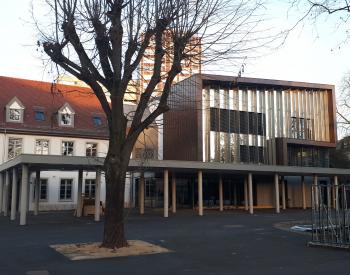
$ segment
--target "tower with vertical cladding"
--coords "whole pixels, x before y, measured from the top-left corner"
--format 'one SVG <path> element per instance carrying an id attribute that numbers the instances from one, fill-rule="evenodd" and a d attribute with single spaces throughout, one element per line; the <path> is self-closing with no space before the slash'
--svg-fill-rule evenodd
<path id="1" fill-rule="evenodd" d="M 259 164 L 324 167 L 329 167 L 329 149 L 336 146 L 336 125 L 334 85 L 264 79 L 201 74 L 197 74 L 174 85 L 168 101 L 171 110 L 164 115 L 164 159 L 189 160 L 244 164 Z"/>

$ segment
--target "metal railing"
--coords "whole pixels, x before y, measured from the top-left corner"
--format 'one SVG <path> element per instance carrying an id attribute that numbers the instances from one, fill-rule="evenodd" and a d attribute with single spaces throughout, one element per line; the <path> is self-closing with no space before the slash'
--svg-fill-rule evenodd
<path id="1" fill-rule="evenodd" d="M 344 185 L 318 184 L 312 186 L 312 244 L 334 247 L 350 248 L 350 217 L 349 219 L 350 211 L 350 185 Z"/>

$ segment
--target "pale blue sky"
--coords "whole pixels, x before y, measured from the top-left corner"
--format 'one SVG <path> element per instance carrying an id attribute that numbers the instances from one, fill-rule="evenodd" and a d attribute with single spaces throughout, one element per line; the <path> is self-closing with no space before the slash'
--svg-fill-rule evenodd
<path id="1" fill-rule="evenodd" d="M 318 23 L 317 32 L 315 27 L 308 24 L 303 29 L 299 28 L 289 36 L 284 46 L 264 57 L 251 61 L 246 65 L 244 76 L 300 81 L 326 83 L 338 85 L 344 73 L 350 70 L 350 44 L 343 44 L 340 48 L 336 46 L 344 39 L 344 29 L 336 29 L 334 20 L 322 20 Z M 36 30 L 31 23 L 30 6 L 31 0 L 13 0 L 9 1 L 2 1 L 0 12 L 0 35 L 2 42 L 0 46 L 1 57 L 0 68 L 0 75 L 39 80 L 51 80 L 44 69 L 43 64 L 36 51 Z M 269 15 L 275 27 L 291 25 L 295 17 L 291 16 L 287 17 L 285 1 L 272 0 L 281 3 L 268 5 L 266 11 Z"/>

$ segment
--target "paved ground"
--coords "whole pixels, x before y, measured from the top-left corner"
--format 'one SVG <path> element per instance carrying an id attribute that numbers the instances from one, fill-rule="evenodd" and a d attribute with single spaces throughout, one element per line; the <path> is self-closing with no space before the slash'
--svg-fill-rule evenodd
<path id="1" fill-rule="evenodd" d="M 174 253 L 87 261 L 70 261 L 49 248 L 50 244 L 77 242 L 99 241 L 102 233 L 102 223 L 94 223 L 91 218 L 76 219 L 72 217 L 71 213 L 42 213 L 37 217 L 29 216 L 29 225 L 24 227 L 17 226 L 18 222 L 14 223 L 9 222 L 8 218 L 0 217 L 0 275 L 31 274 L 74 274 L 82 275 L 97 274 L 101 275 L 116 274 L 168 274 L 198 274 L 202 275 L 211 274 L 276 274 L 280 275 L 315 274 L 319 275 L 328 274 L 350 274 L 350 252 L 329 249 L 305 247 L 309 236 L 277 229 L 272 225 L 279 222 L 308 219 L 310 215 L 308 211 L 294 210 L 287 211 L 280 215 L 273 214 L 271 210 L 261 210 L 252 216 L 242 211 L 229 211 L 222 213 L 214 211 L 206 211 L 204 217 L 198 217 L 191 211 L 182 211 L 165 219 L 161 217 L 161 212 L 151 212 L 142 217 L 134 213 L 129 214 L 127 229 L 128 239 L 138 239 L 148 241 L 162 246 L 174 251 Z M 27 271 L 46 271 L 50 272 L 36 273 Z"/>

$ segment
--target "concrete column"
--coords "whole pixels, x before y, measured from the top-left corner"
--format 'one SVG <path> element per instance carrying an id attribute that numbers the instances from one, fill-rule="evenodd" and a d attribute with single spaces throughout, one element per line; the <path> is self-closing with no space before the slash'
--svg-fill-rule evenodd
<path id="1" fill-rule="evenodd" d="M 233 186 L 234 196 L 234 205 L 237 209 L 237 186 L 235 182 Z"/>
<path id="2" fill-rule="evenodd" d="M 8 216 L 9 196 L 10 177 L 10 173 L 9 170 L 6 170 L 5 175 L 5 186 L 4 191 L 3 206 L 3 210 L 4 216 Z"/>
<path id="3" fill-rule="evenodd" d="M 219 206 L 220 211 L 223 211 L 223 181 L 221 176 L 219 179 Z"/>
<path id="4" fill-rule="evenodd" d="M 164 217 L 168 217 L 169 199 L 169 174 L 168 170 L 164 170 L 164 183 L 163 181 L 164 187 L 164 198 L 163 203 L 164 201 Z"/>
<path id="5" fill-rule="evenodd" d="M 315 191 L 313 191 L 315 203 L 315 206 L 318 207 L 319 205 L 319 200 L 318 193 L 319 195 L 318 188 L 318 177 L 319 176 L 315 175 L 313 177 L 313 190 Z"/>
<path id="6" fill-rule="evenodd" d="M 142 172 L 140 177 L 139 180 L 139 191 L 138 189 L 139 197 L 139 211 L 142 216 L 144 213 L 144 207 L 145 201 L 144 203 L 145 197 L 145 182 L 144 173 Z"/>
<path id="7" fill-rule="evenodd" d="M 198 171 L 198 205 L 199 213 L 198 211 L 199 216 L 203 216 L 203 180 L 202 171 Z"/>
<path id="8" fill-rule="evenodd" d="M 283 178 L 283 176 L 281 181 L 282 197 L 282 209 L 285 210 L 286 208 L 286 189 L 285 182 Z"/>
<path id="9" fill-rule="evenodd" d="M 274 176 L 275 193 L 275 203 L 276 213 L 280 213 L 280 204 L 279 187 L 279 177 L 277 173 Z"/>
<path id="10" fill-rule="evenodd" d="M 246 177 L 244 180 L 244 199 L 245 205 L 245 209 L 247 212 L 249 208 L 248 203 L 248 182 Z"/>
<path id="11" fill-rule="evenodd" d="M 96 172 L 95 189 L 95 211 L 94 220 L 96 221 L 100 221 L 100 202 L 101 184 L 101 169 L 99 168 L 97 168 Z"/>
<path id="12" fill-rule="evenodd" d="M 337 211 L 339 208 L 339 197 L 338 182 L 338 176 L 334 176 L 334 190 L 335 188 L 334 195 L 334 207 Z"/>
<path id="13" fill-rule="evenodd" d="M 3 175 L 4 174 L 0 173 L 0 214 L 2 213 L 3 203 L 4 184 L 3 179 Z"/>
<path id="14" fill-rule="evenodd" d="M 302 207 L 305 211 L 306 207 L 306 190 L 305 181 L 305 177 L 303 176 L 301 177 L 302 189 Z"/>
<path id="15" fill-rule="evenodd" d="M 26 225 L 27 211 L 28 191 L 28 187 L 29 183 L 28 178 L 28 165 L 24 164 L 22 166 L 21 191 L 20 204 L 20 225 Z"/>
<path id="16" fill-rule="evenodd" d="M 38 215 L 39 209 L 40 191 L 40 170 L 36 170 L 35 187 L 34 187 L 35 189 L 34 194 L 35 192 L 34 205 L 34 215 Z"/>
<path id="17" fill-rule="evenodd" d="M 173 173 L 172 178 L 172 212 L 175 213 L 176 213 L 176 180 L 175 173 Z"/>
<path id="18" fill-rule="evenodd" d="M 249 209 L 249 213 L 252 214 L 253 214 L 253 192 L 252 177 L 252 173 L 249 173 L 248 176 L 248 187 Z"/>
<path id="19" fill-rule="evenodd" d="M 81 217 L 82 213 L 82 207 L 83 207 L 82 203 L 83 203 L 82 199 L 82 195 L 83 177 L 83 170 L 79 170 L 78 173 L 78 182 L 77 199 L 77 204 L 76 215 L 77 217 Z"/>
<path id="20" fill-rule="evenodd" d="M 16 219 L 17 205 L 17 170 L 18 169 L 14 168 L 12 169 L 13 173 L 12 182 L 12 187 L 11 204 L 11 211 L 10 218 L 11 220 L 15 220 Z"/>

